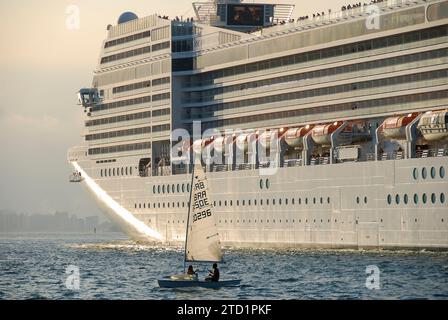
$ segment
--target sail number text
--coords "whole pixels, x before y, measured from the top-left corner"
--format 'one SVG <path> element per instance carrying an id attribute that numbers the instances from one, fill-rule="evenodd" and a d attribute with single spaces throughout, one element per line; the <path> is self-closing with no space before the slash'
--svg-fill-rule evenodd
<path id="1" fill-rule="evenodd" d="M 197 213 L 193 215 L 193 222 L 195 222 L 197 221 L 205 218 L 211 216 L 211 209 L 208 209 L 201 212 Z"/>
<path id="2" fill-rule="evenodd" d="M 196 210 L 200 210 L 208 206 L 210 206 L 209 201 L 207 197 L 207 193 L 205 190 L 205 186 L 203 182 L 199 182 L 195 184 L 195 190 L 193 202 L 193 209 Z M 193 222 L 206 218 L 212 215 L 211 209 L 209 207 L 209 209 L 198 212 L 193 215 Z"/>

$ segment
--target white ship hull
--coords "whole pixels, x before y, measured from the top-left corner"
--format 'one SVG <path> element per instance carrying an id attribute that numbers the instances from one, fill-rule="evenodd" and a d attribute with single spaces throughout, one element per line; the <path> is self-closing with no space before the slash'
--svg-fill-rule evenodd
<path id="1" fill-rule="evenodd" d="M 208 173 L 211 191 L 214 196 L 219 231 L 223 244 L 238 247 L 307 247 L 330 248 L 448 248 L 448 214 L 446 198 L 448 194 L 448 179 L 439 175 L 448 169 L 447 157 L 434 158 L 362 162 L 302 167 L 280 168 L 276 174 L 263 177 L 258 170 Z M 188 192 L 177 192 L 177 185 L 187 184 L 191 178 L 189 174 L 163 177 L 122 177 L 93 180 L 117 202 L 141 221 L 161 235 L 161 240 L 167 243 L 184 241 L 187 210 Z M 131 237 L 142 239 L 142 235 L 134 230 L 118 214 L 99 199 L 106 214 L 120 225 Z M 86 174 L 93 177 L 98 170 L 86 161 L 80 163 Z M 175 191 L 161 195 L 157 191 L 158 185 L 167 187 L 174 185 Z M 426 179 L 422 179 L 422 169 L 427 171 Z M 414 180 L 414 168 L 419 174 Z M 417 204 L 413 201 L 416 194 L 418 199 Z M 266 180 L 270 186 L 266 190 Z M 156 194 L 152 194 L 155 185 Z M 434 179 L 430 173 L 435 173 Z M 263 186 L 260 190 L 260 180 Z"/>

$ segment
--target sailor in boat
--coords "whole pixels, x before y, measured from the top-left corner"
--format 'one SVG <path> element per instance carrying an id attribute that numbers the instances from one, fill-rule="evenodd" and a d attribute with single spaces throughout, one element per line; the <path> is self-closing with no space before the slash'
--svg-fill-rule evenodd
<path id="1" fill-rule="evenodd" d="M 192 265 L 189 265 L 187 272 L 187 275 L 191 277 L 192 278 L 197 280 L 198 276 L 196 272 L 194 270 Z"/>
<path id="2" fill-rule="evenodd" d="M 204 279 L 207 281 L 212 281 L 216 282 L 220 280 L 219 279 L 220 275 L 219 270 L 216 263 L 214 263 L 213 266 L 213 270 L 209 270 L 209 275 Z"/>

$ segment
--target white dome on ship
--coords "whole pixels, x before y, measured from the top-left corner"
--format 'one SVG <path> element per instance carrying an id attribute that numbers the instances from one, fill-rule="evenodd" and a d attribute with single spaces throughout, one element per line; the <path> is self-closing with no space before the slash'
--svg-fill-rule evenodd
<path id="1" fill-rule="evenodd" d="M 135 14 L 131 12 L 125 12 L 121 14 L 118 20 L 118 24 L 126 23 L 127 22 L 138 19 L 138 16 Z"/>

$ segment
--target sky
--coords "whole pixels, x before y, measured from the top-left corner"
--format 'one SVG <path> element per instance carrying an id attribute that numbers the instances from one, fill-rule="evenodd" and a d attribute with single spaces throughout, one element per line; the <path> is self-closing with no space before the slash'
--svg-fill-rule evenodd
<path id="1" fill-rule="evenodd" d="M 67 149 L 80 143 L 82 126 L 81 108 L 76 105 L 76 93 L 79 88 L 90 86 L 102 43 L 106 35 L 106 25 L 115 24 L 120 14 L 125 11 L 131 11 L 141 17 L 156 13 L 172 17 L 179 16 L 189 17 L 194 15 L 190 0 L 169 0 L 165 1 L 143 0 L 33 0 L 8 1 L 3 0 L 0 5 L 0 209 L 32 214 L 64 211 L 81 216 L 102 215 L 85 189 L 76 184 L 70 184 L 67 179 L 72 170 L 66 159 Z M 325 11 L 330 8 L 335 12 L 342 6 L 357 1 L 341 0 L 320 0 L 310 1 L 300 0 L 274 1 L 265 2 L 295 4 L 294 17 Z M 79 11 L 79 28 L 70 23 L 72 15 L 77 13 L 73 8 Z M 264 1 L 245 1 L 251 3 Z"/>

